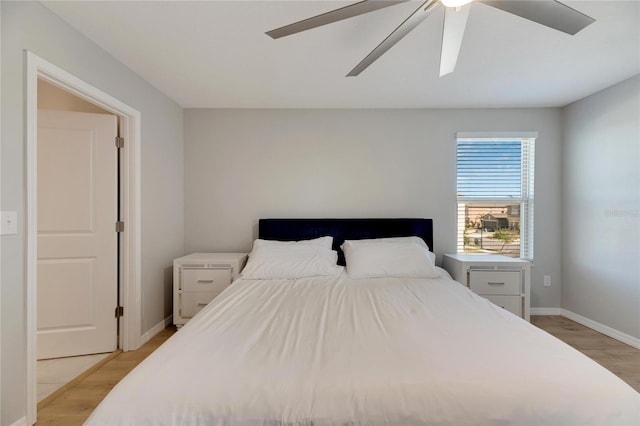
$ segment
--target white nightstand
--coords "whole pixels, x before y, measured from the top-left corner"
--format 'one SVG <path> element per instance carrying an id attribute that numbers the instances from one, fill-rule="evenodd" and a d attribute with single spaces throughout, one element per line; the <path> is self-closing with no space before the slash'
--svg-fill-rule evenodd
<path id="1" fill-rule="evenodd" d="M 455 280 L 469 287 L 473 292 L 486 298 L 492 302 L 529 321 L 530 317 L 530 263 L 524 260 L 498 255 L 470 254 L 444 254 L 443 259 L 443 266 Z"/>
<path id="2" fill-rule="evenodd" d="M 247 259 L 247 253 L 193 253 L 173 260 L 173 322 L 179 328 L 203 308 L 237 278 Z"/>

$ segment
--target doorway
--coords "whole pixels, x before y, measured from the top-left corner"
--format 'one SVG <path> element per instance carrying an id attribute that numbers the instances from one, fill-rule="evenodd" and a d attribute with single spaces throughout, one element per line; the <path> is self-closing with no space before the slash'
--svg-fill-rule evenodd
<path id="1" fill-rule="evenodd" d="M 112 352 L 117 349 L 117 319 L 114 314 L 118 301 L 118 243 L 114 225 L 118 218 L 119 192 L 118 149 L 115 142 L 118 132 L 118 117 L 39 78 L 38 83 L 38 123 L 37 172 L 38 264 L 37 387 L 38 403 Z"/>
<path id="2" fill-rule="evenodd" d="M 26 50 L 26 184 L 27 188 L 26 195 L 26 292 L 25 307 L 26 315 L 27 389 L 27 425 L 33 425 L 37 420 L 37 377 L 36 372 L 37 344 L 38 260 L 38 220 L 37 213 L 38 197 L 37 148 L 38 126 L 38 79 L 46 82 L 102 109 L 116 116 L 124 142 L 120 155 L 121 167 L 121 193 L 120 217 L 125 226 L 120 235 L 120 291 L 118 302 L 123 313 L 118 341 L 118 345 L 123 351 L 134 350 L 140 346 L 141 330 L 140 227 L 140 113 L 129 106 L 32 53 Z"/>

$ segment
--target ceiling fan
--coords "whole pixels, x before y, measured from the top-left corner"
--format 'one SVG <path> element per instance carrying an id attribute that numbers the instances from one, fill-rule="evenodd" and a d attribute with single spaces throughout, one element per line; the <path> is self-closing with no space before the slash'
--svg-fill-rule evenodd
<path id="1" fill-rule="evenodd" d="M 346 75 L 357 76 L 429 16 L 434 10 L 442 5 L 445 9 L 440 64 L 440 73 L 441 77 L 454 71 L 461 45 L 472 0 L 426 0 L 372 51 Z M 596 20 L 556 0 L 475 0 L 479 2 L 571 35 L 575 34 Z M 275 39 L 290 35 L 391 6 L 411 0 L 365 0 L 269 31 L 266 34 Z"/>

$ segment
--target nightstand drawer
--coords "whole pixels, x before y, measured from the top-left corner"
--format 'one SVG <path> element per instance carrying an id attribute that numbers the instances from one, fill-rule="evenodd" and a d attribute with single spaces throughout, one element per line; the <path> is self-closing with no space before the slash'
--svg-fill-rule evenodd
<path id="1" fill-rule="evenodd" d="M 183 268 L 182 273 L 181 290 L 184 292 L 210 292 L 219 293 L 231 283 L 231 268 L 225 267 L 219 268 Z"/>
<path id="2" fill-rule="evenodd" d="M 237 278 L 247 259 L 247 253 L 192 253 L 173 260 L 173 322 L 179 328 L 183 325 L 217 296 Z"/>
<path id="3" fill-rule="evenodd" d="M 518 316 L 522 317 L 522 298 L 519 296 L 507 296 L 495 295 L 487 296 L 483 295 L 482 297 L 484 297 L 496 305 L 501 307 L 505 309 Z"/>
<path id="4" fill-rule="evenodd" d="M 201 310 L 220 293 L 208 292 L 200 292 L 198 293 L 184 293 L 180 294 L 180 313 L 181 317 L 191 318 L 192 317 Z"/>
<path id="5" fill-rule="evenodd" d="M 486 295 L 521 295 L 521 271 L 493 270 L 471 270 L 469 276 L 469 286 L 471 290 L 477 294 Z"/>
<path id="6" fill-rule="evenodd" d="M 513 313 L 529 321 L 530 317 L 530 265 L 528 261 L 494 254 L 473 254 L 458 253 L 454 254 L 444 254 L 443 259 L 443 266 L 452 276 L 455 280 L 467 286 L 475 293 L 490 300 L 495 304 L 503 307 Z"/>

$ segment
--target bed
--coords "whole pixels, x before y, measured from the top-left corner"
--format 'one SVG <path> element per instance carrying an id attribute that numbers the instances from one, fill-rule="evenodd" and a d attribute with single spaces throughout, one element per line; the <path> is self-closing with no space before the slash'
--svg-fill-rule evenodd
<path id="1" fill-rule="evenodd" d="M 84 424 L 91 425 L 453 425 L 640 425 L 640 394 L 603 367 L 552 336 L 469 291 L 434 264 L 432 224 L 431 219 L 265 219 L 259 221 L 259 233 L 243 275 L 114 387 Z"/>

